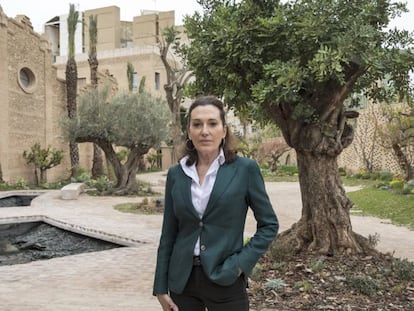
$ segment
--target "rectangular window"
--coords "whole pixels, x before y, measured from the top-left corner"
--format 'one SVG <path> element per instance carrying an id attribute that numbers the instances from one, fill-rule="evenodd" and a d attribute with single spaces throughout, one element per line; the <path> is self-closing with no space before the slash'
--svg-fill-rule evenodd
<path id="1" fill-rule="evenodd" d="M 156 24 L 155 22 L 155 26 L 156 30 L 155 28 L 156 38 L 156 42 L 159 43 L 159 38 L 160 34 L 159 27 L 159 19 L 158 21 L 159 16 L 157 14 Z"/>
<path id="2" fill-rule="evenodd" d="M 138 90 L 138 76 L 137 72 L 135 72 L 133 73 L 132 84 L 132 90 L 133 92 L 137 92 Z"/>
<path id="3" fill-rule="evenodd" d="M 160 90 L 160 74 L 159 72 L 155 72 L 155 90 Z"/>

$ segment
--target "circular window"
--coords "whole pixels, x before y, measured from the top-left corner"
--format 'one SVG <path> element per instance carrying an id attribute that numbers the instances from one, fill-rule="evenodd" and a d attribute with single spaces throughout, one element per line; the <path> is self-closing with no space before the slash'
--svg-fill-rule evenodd
<path id="1" fill-rule="evenodd" d="M 34 75 L 33 71 L 26 67 L 24 67 L 19 70 L 18 77 L 18 81 L 20 86 L 24 91 L 28 93 L 32 93 L 34 91 L 36 83 L 35 75 Z"/>

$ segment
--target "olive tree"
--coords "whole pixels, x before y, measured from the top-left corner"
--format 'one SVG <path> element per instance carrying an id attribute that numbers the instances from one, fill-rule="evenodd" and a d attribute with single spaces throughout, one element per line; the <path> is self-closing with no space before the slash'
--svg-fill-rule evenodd
<path id="1" fill-rule="evenodd" d="M 158 45 L 160 52 L 160 57 L 166 72 L 166 82 L 164 86 L 168 106 L 171 112 L 172 119 L 170 124 L 172 136 L 172 143 L 174 150 L 174 157 L 178 158 L 178 151 L 177 146 L 181 146 L 183 134 L 181 125 L 182 123 L 181 104 L 184 97 L 184 88 L 193 75 L 188 69 L 186 65 L 185 58 L 178 59 L 178 55 L 183 56 L 182 52 L 186 47 L 181 43 L 180 32 L 173 26 L 164 28 L 162 35 L 159 39 Z"/>
<path id="2" fill-rule="evenodd" d="M 141 157 L 147 153 L 150 148 L 157 148 L 160 143 L 167 138 L 167 125 L 170 118 L 166 104 L 159 98 L 154 97 L 147 93 L 122 93 L 110 98 L 108 89 L 98 89 L 85 92 L 78 97 L 78 112 L 75 120 L 67 118 L 63 124 L 64 130 L 68 138 L 79 143 L 90 142 L 97 144 L 103 151 L 106 157 L 113 167 L 117 181 L 115 187 L 119 189 L 126 189 L 132 187 L 136 181 L 137 168 Z M 128 157 L 124 162 L 119 159 L 116 152 L 117 147 L 123 147 L 129 150 Z"/>
<path id="3" fill-rule="evenodd" d="M 36 185 L 45 184 L 47 181 L 47 170 L 52 168 L 60 164 L 63 158 L 63 151 L 53 149 L 49 146 L 45 149 L 41 147 L 40 143 L 36 143 L 30 147 L 30 151 L 23 151 L 23 157 L 26 161 L 27 164 L 33 164 L 34 168 L 35 177 Z"/>
<path id="4" fill-rule="evenodd" d="M 387 28 L 390 19 L 405 10 L 405 5 L 387 0 L 293 0 L 289 1 L 269 0 L 252 0 L 232 1 L 199 0 L 204 12 L 185 18 L 185 25 L 191 45 L 187 52 L 188 65 L 196 79 L 192 88 L 195 94 L 213 94 L 223 97 L 226 104 L 237 109 L 248 109 L 256 120 L 277 123 L 287 144 L 296 150 L 303 207 L 301 219 L 282 235 L 299 251 L 308 250 L 323 254 L 355 254 L 370 249 L 366 239 L 353 232 L 349 212 L 353 204 L 347 197 L 338 172 L 337 157 L 353 141 L 353 128 L 347 123 L 348 119 L 358 117 L 358 113 L 348 109 L 344 102 L 353 93 L 362 93 L 372 99 L 382 101 L 397 95 L 404 98 L 409 92 L 409 70 L 414 67 L 413 36 L 407 32 Z"/>
<path id="5" fill-rule="evenodd" d="M 386 148 L 391 150 L 394 155 L 406 181 L 414 179 L 414 122 L 413 107 L 406 104 L 406 105 L 401 104 L 401 105 L 382 106 L 384 116 L 386 120 L 386 123 L 379 127 L 379 135 L 381 139 L 381 144 Z"/>

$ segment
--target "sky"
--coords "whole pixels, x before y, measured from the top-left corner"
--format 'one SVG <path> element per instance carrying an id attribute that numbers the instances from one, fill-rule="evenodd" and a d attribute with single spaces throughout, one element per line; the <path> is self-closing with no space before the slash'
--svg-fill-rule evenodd
<path id="1" fill-rule="evenodd" d="M 116 5 L 120 8 L 121 21 L 132 21 L 134 16 L 141 16 L 141 10 L 151 10 L 166 11 L 175 10 L 176 25 L 182 25 L 184 15 L 191 15 L 196 11 L 202 11 L 196 0 L 179 0 L 175 1 L 171 0 L 50 0 L 46 1 L 22 0 L 0 0 L 0 4 L 5 14 L 9 17 L 13 18 L 17 15 L 22 14 L 29 17 L 33 27 L 36 32 L 42 33 L 44 23 L 56 16 L 67 14 L 69 11 L 69 4 L 73 3 L 78 11 L 82 12 L 86 10 Z"/>
<path id="2" fill-rule="evenodd" d="M 45 1 L 23 0 L 0 0 L 0 4 L 5 14 L 9 17 L 13 18 L 19 14 L 23 14 L 29 17 L 36 32 L 43 33 L 43 24 L 55 16 L 67 14 L 69 10 L 69 4 L 73 3 L 79 11 L 83 11 L 102 7 L 115 5 L 120 7 L 121 20 L 126 21 L 132 21 L 134 16 L 139 16 L 142 10 L 152 10 L 165 11 L 174 10 L 175 14 L 176 24 L 179 25 L 183 23 L 183 17 L 188 14 L 189 15 L 196 11 L 201 11 L 201 7 L 197 4 L 196 0 L 116 0 L 51 0 Z M 414 0 L 407 0 L 408 4 L 407 7 L 411 11 L 391 22 L 392 27 L 414 31 Z"/>

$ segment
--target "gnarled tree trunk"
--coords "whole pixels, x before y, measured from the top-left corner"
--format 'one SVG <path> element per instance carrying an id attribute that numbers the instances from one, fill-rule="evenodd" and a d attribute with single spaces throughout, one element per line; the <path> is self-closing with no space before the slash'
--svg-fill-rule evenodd
<path id="1" fill-rule="evenodd" d="M 123 165 L 117 156 L 115 151 L 111 144 L 106 142 L 96 142 L 99 146 L 104 152 L 107 159 L 111 164 L 114 170 L 114 173 L 116 177 L 116 183 L 115 188 L 119 190 L 128 189 L 136 184 L 136 175 L 139 162 L 142 156 L 148 152 L 149 148 L 147 147 L 136 147 L 132 148 L 129 154 L 128 158 Z"/>
<path id="2" fill-rule="evenodd" d="M 291 107 L 280 105 L 278 109 L 270 110 L 279 124 L 287 143 L 296 150 L 302 201 L 302 215 L 299 221 L 288 230 L 281 234 L 281 238 L 286 238 L 296 251 L 309 251 L 323 255 L 356 254 L 368 252 L 372 249 L 367 239 L 353 232 L 350 217 L 350 211 L 352 203 L 347 197 L 338 172 L 337 157 L 353 141 L 353 128 L 346 123 L 347 118 L 355 117 L 359 114 L 352 112 L 346 112 L 342 105 L 332 105 L 331 98 L 326 98 L 326 110 L 321 109 L 319 122 L 305 122 L 285 117 Z M 323 107 L 323 102 L 313 105 Z"/>
<path id="3" fill-rule="evenodd" d="M 338 173 L 337 158 L 325 155 L 315 156 L 310 153 L 297 152 L 297 156 L 301 193 L 303 200 L 302 217 L 296 225 L 298 247 L 301 248 L 305 244 L 305 249 L 324 254 L 332 254 L 336 252 L 343 253 L 361 253 L 363 249 L 355 238 L 350 220 L 349 213 L 353 203 L 347 198 Z"/>
<path id="4" fill-rule="evenodd" d="M 414 169 L 412 165 L 410 160 L 405 153 L 399 144 L 395 142 L 392 143 L 392 148 L 397 159 L 397 161 L 402 171 L 404 172 L 406 181 L 412 180 L 414 177 Z"/>
<path id="5" fill-rule="evenodd" d="M 193 74 L 185 67 L 177 68 L 176 62 L 171 62 L 168 58 L 170 45 L 174 43 L 178 43 L 176 36 L 179 32 L 174 27 L 166 27 L 164 30 L 163 37 L 160 41 L 159 50 L 160 48 L 160 57 L 165 67 L 167 81 L 164 87 L 166 94 L 167 103 L 172 114 L 171 130 L 173 147 L 173 162 L 178 161 L 179 153 L 177 147 L 182 144 L 181 117 L 180 107 L 183 96 L 184 88 Z"/>

